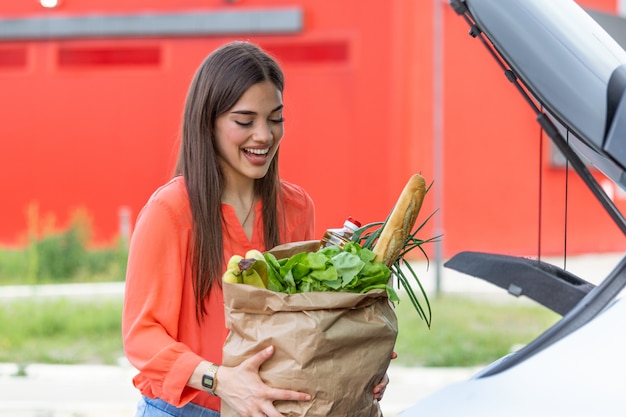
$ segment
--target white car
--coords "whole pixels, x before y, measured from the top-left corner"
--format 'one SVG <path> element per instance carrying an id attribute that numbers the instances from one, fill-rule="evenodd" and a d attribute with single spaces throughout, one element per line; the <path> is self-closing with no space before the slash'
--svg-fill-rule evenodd
<path id="1" fill-rule="evenodd" d="M 543 262 L 493 254 L 462 252 L 446 263 L 447 267 L 484 279 L 516 295 L 524 295 L 561 314 L 563 318 L 522 349 L 491 364 L 468 380 L 448 386 L 421 400 L 402 413 L 399 417 L 450 416 L 626 416 L 626 330 L 626 301 L 620 294 L 626 283 L 626 257 L 622 258 L 607 277 L 596 286 L 555 266 Z M 588 166 L 593 165 L 621 188 L 626 189 L 626 52 L 600 24 L 572 0 L 451 0 L 450 5 L 470 25 L 470 34 L 487 47 L 510 80 L 536 113 L 538 122 L 619 228 L 626 236 L 626 220 L 589 171 Z"/>

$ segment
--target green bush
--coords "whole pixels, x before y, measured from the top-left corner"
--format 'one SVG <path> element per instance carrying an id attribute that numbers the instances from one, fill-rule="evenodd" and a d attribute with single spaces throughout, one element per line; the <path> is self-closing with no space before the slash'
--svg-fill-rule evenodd
<path id="1" fill-rule="evenodd" d="M 77 275 L 81 267 L 85 265 L 86 253 L 85 242 L 82 241 L 80 231 L 77 225 L 72 225 L 67 231 L 60 233 L 47 236 L 40 240 L 34 243 L 38 261 L 37 264 L 36 276 L 38 280 L 58 282 L 56 281 L 67 281 L 68 279 Z"/>
<path id="2" fill-rule="evenodd" d="M 33 284 L 56 283 L 124 281 L 128 252 L 126 240 L 120 239 L 113 245 L 108 247 L 92 249 L 88 247 L 90 232 L 90 225 L 83 215 L 76 215 L 67 231 L 49 232 L 37 239 L 33 238 L 24 249 L 5 248 L 0 250 L 0 284 Z"/>
<path id="3" fill-rule="evenodd" d="M 84 259 L 84 269 L 86 276 L 80 277 L 80 281 L 117 281 L 124 280 L 127 263 L 128 254 L 127 243 L 121 238 L 114 247 L 108 247 L 86 251 Z"/>
<path id="4" fill-rule="evenodd" d="M 7 283 L 23 281 L 28 274 L 28 251 L 25 250 L 8 248 L 0 250 L 0 283 Z"/>

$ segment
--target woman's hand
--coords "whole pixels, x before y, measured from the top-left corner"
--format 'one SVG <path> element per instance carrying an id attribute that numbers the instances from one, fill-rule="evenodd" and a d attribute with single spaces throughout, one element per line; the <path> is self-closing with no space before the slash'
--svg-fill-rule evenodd
<path id="1" fill-rule="evenodd" d="M 386 388 L 389 382 L 389 378 L 387 373 L 386 372 L 382 379 L 373 389 L 374 398 L 378 401 L 381 401 L 383 397 Z M 397 358 L 397 354 L 396 352 L 392 352 L 391 360 L 392 358 L 392 360 Z"/>
<path id="2" fill-rule="evenodd" d="M 309 401 L 311 398 L 309 394 L 288 390 L 272 388 L 264 383 L 259 376 L 259 367 L 274 354 L 274 347 L 270 346 L 244 361 L 236 367 L 228 367 L 222 366 L 218 368 L 216 394 L 242 417 L 254 417 L 258 416 L 277 417 L 283 416 L 274 406 L 273 402 L 278 400 L 297 401 Z"/>

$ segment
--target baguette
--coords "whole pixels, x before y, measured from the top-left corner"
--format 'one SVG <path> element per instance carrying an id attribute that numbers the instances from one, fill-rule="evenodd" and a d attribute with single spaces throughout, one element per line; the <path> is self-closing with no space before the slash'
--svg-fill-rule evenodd
<path id="1" fill-rule="evenodd" d="M 403 248 L 414 226 L 424 198 L 426 188 L 424 178 L 418 174 L 414 174 L 409 180 L 405 186 L 387 220 L 373 249 L 376 256 L 375 260 L 381 262 L 390 267 L 395 263 Z"/>

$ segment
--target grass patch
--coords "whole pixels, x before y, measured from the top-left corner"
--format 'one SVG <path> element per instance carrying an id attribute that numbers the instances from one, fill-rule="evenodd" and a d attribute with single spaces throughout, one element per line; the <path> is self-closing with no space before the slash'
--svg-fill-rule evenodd
<path id="1" fill-rule="evenodd" d="M 539 305 L 524 302 L 512 298 L 510 302 L 493 302 L 448 296 L 441 296 L 430 299 L 433 312 L 432 326 L 429 330 L 425 324 L 417 315 L 410 302 L 401 300 L 396 309 L 399 325 L 399 333 L 396 345 L 398 357 L 393 363 L 408 366 L 474 366 L 487 364 L 511 352 L 515 347 L 527 344 L 559 320 L 559 315 Z"/>
<path id="2" fill-rule="evenodd" d="M 26 284 L 25 280 L 27 280 L 28 274 L 28 259 L 29 259 L 27 251 L 22 249 L 0 248 L 0 284 Z"/>
<path id="3" fill-rule="evenodd" d="M 399 334 L 396 345 L 396 351 L 399 356 L 393 364 L 409 366 L 473 366 L 486 364 L 510 352 L 513 346 L 527 343 L 557 321 L 559 316 L 542 307 L 514 300 L 509 303 L 495 303 L 445 296 L 432 298 L 433 322 L 430 331 L 419 317 L 408 300 L 402 300 L 397 307 Z M 71 301 L 63 299 L 52 301 L 21 300 L 0 304 L 0 362 L 28 363 L 101 364 L 113 364 L 124 355 L 121 337 L 121 322 L 122 300 L 84 301 Z"/>
<path id="4" fill-rule="evenodd" d="M 62 299 L 53 301 L 17 301 L 0 304 L 0 362 L 73 364 L 80 363 L 103 364 L 115 364 L 118 358 L 124 356 L 121 337 L 121 316 L 122 300 L 93 302 L 81 301 L 81 302 Z"/>

